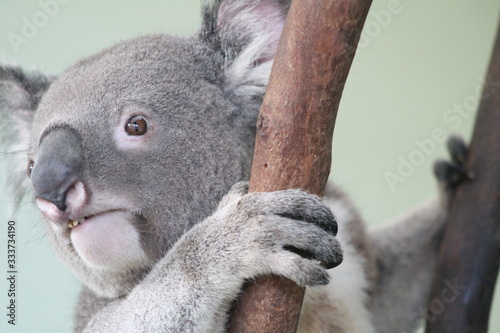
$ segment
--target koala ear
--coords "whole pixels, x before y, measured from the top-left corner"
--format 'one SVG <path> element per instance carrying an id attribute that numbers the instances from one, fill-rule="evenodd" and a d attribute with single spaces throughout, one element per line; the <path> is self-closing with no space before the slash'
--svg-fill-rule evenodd
<path id="1" fill-rule="evenodd" d="M 224 54 L 225 60 L 224 68 L 225 88 L 236 94 L 250 97 L 263 94 L 269 78 L 273 60 L 289 7 L 289 1 L 283 0 L 219 0 L 209 5 L 205 5 L 202 33 L 202 37 L 209 41 Z"/>
<path id="2" fill-rule="evenodd" d="M 37 106 L 42 96 L 48 88 L 53 79 L 38 73 L 26 73 L 18 67 L 0 65 L 0 115 L 2 119 L 0 126 L 1 132 L 0 141 L 7 149 L 6 153 L 13 156 L 10 162 L 14 165 L 10 168 L 9 185 L 13 190 L 15 197 L 15 206 L 19 203 L 26 190 L 25 182 L 27 179 L 26 175 L 27 157 L 29 146 L 31 126 Z"/>

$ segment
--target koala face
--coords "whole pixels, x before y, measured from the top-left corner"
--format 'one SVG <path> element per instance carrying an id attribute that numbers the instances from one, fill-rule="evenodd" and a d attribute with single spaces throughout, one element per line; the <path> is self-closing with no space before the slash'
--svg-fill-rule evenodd
<path id="1" fill-rule="evenodd" d="M 251 124 L 243 124 L 238 114 L 242 110 L 226 98 L 217 73 L 222 61 L 222 54 L 218 57 L 210 50 L 192 40 L 165 36 L 150 36 L 126 42 L 74 66 L 53 82 L 40 103 L 33 124 L 28 167 L 37 205 L 47 219 L 53 240 L 59 246 L 58 253 L 84 275 L 128 271 L 141 271 L 150 267 L 189 228 L 209 213 L 232 184 L 248 176 L 252 142 Z"/>
<path id="2" fill-rule="evenodd" d="M 42 84 L 20 72 L 4 67 L 0 68 L 0 111 L 18 114 L 30 129 L 29 153 L 23 167 L 27 169 L 35 202 L 44 216 L 50 239 L 58 255 L 90 289 L 102 297 L 114 297 L 128 293 L 137 283 L 189 228 L 210 214 L 220 199 L 235 182 L 248 178 L 252 156 L 256 118 L 270 70 L 274 53 L 286 13 L 286 2 L 269 0 L 252 2 L 228 0 L 215 2 L 204 7 L 204 23 L 199 33 L 189 38 L 163 35 L 146 36 L 124 42 L 79 62 L 52 81 L 44 79 Z"/>

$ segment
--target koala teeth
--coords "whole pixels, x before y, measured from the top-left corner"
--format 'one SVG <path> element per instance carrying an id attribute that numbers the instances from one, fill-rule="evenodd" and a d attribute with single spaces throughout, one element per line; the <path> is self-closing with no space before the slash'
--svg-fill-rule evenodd
<path id="1" fill-rule="evenodd" d="M 75 227 L 79 224 L 79 220 L 70 220 L 67 225 L 69 225 L 67 226 L 71 229 Z"/>

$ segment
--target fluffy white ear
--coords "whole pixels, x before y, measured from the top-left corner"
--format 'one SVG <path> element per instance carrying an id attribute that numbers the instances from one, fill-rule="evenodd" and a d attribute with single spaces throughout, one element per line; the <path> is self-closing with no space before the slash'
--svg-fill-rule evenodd
<path id="1" fill-rule="evenodd" d="M 268 81 L 273 60 L 289 7 L 289 1 L 279 0 L 218 0 L 211 6 L 205 7 L 204 27 L 210 29 L 225 56 L 225 78 L 226 88 L 236 94 L 250 97 L 263 94 Z"/>
<path id="2" fill-rule="evenodd" d="M 0 143 L 2 143 L 2 152 L 9 156 L 10 165 L 9 170 L 8 186 L 11 188 L 14 195 L 13 209 L 17 209 L 19 203 L 28 188 L 26 171 L 31 127 L 36 109 L 41 98 L 51 83 L 52 78 L 36 73 L 27 74 L 18 67 L 0 65 L 0 114 L 2 121 L 0 124 Z"/>

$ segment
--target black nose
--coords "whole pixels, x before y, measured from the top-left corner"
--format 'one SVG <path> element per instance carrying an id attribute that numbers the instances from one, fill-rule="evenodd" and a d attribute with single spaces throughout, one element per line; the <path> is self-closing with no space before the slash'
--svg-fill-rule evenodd
<path id="1" fill-rule="evenodd" d="M 65 128 L 57 128 L 46 134 L 39 146 L 34 167 L 31 174 L 31 180 L 35 190 L 35 196 L 46 200 L 52 203 L 62 211 L 66 211 L 66 195 L 68 191 L 75 182 L 81 179 L 83 168 L 83 151 L 80 138 L 73 130 Z"/>

